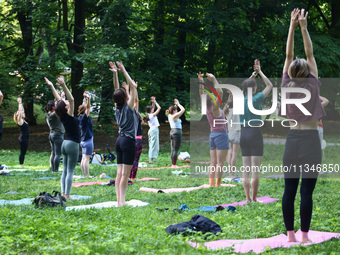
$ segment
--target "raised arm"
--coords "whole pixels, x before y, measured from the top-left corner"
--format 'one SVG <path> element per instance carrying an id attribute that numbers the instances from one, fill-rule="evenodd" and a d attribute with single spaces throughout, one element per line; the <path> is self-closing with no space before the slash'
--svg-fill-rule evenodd
<path id="1" fill-rule="evenodd" d="M 204 74 L 203 74 L 200 72 L 198 73 L 197 74 L 199 81 L 203 83 L 204 81 L 203 76 L 204 78 Z M 203 84 L 199 84 L 199 91 L 200 97 L 204 92 L 202 89 L 204 88 Z"/>
<path id="2" fill-rule="evenodd" d="M 57 77 L 57 85 L 61 86 L 63 89 L 69 102 L 68 116 L 69 115 L 73 117 L 74 115 L 74 100 L 73 96 L 67 87 L 63 79 L 64 78 L 59 77 L 58 79 Z"/>
<path id="3" fill-rule="evenodd" d="M 260 61 L 256 59 L 254 63 L 254 71 L 260 75 L 264 82 L 266 86 L 264 90 L 262 92 L 264 95 L 264 97 L 267 97 L 271 90 L 272 90 L 273 86 L 269 79 L 266 76 L 261 70 Z"/>
<path id="4" fill-rule="evenodd" d="M 206 73 L 206 75 L 209 81 L 210 81 L 214 84 L 214 88 L 216 86 L 215 85 L 219 84 L 217 80 L 214 75 L 210 73 Z M 222 101 L 223 97 L 223 90 L 220 88 L 215 88 L 215 89 Z M 216 105 L 213 104 L 213 108 L 216 109 L 220 107 L 221 105 L 220 101 L 218 100 L 216 100 Z M 217 99 L 216 96 L 215 99 Z"/>
<path id="5" fill-rule="evenodd" d="M 118 88 L 119 90 L 119 86 L 118 73 L 118 68 L 117 68 L 115 63 L 111 62 L 109 62 L 110 68 L 109 70 L 113 72 L 113 81 L 115 92 Z"/>
<path id="6" fill-rule="evenodd" d="M 314 57 L 313 50 L 312 42 L 307 28 L 307 19 L 308 13 L 307 11 L 305 15 L 305 11 L 303 8 L 300 13 L 298 19 L 300 26 L 303 39 L 305 52 L 307 60 L 308 67 L 311 74 L 317 78 L 318 78 L 318 71 L 316 62 Z"/>
<path id="7" fill-rule="evenodd" d="M 153 96 L 151 97 L 151 101 L 154 108 L 154 104 L 157 108 L 155 112 L 154 110 L 153 116 L 156 117 L 159 113 L 161 109 L 160 105 L 158 104 L 155 97 Z"/>
<path id="8" fill-rule="evenodd" d="M 24 110 L 22 102 L 22 98 L 20 97 L 17 98 L 18 105 L 18 109 L 17 124 L 21 126 L 22 125 L 24 121 L 22 117 L 24 114 Z"/>
<path id="9" fill-rule="evenodd" d="M 1 91 L 0 92 L 0 106 L 3 100 L 3 95 Z"/>
<path id="10" fill-rule="evenodd" d="M 179 116 L 182 116 L 185 111 L 185 108 L 179 103 L 178 99 L 174 99 L 174 104 L 181 110 L 179 111 L 175 114 L 173 116 L 173 120 L 176 121 L 181 117 Z"/>
<path id="11" fill-rule="evenodd" d="M 47 79 L 49 78 L 44 77 L 45 81 L 50 87 L 55 98 L 55 100 L 59 101 L 61 98 L 59 95 L 59 94 L 55 88 L 54 87 L 52 82 Z"/>
<path id="12" fill-rule="evenodd" d="M 283 73 L 287 72 L 290 65 L 293 61 L 294 55 L 294 37 L 295 29 L 299 23 L 298 19 L 299 13 L 299 9 L 294 9 L 291 13 L 291 18 L 289 30 L 287 39 L 286 50 L 286 57 L 283 70 Z"/>
<path id="13" fill-rule="evenodd" d="M 132 108 L 130 109 L 134 109 L 135 97 L 136 99 L 137 91 L 137 84 L 133 81 L 128 73 L 125 68 L 122 62 L 116 62 L 118 67 L 118 71 L 120 71 L 123 73 L 128 84 L 130 89 L 130 96 L 127 103 Z"/>
<path id="14" fill-rule="evenodd" d="M 322 107 L 324 108 L 328 105 L 329 101 L 327 98 L 320 96 L 318 97 L 320 98 Z"/>
<path id="15" fill-rule="evenodd" d="M 138 113 L 139 111 L 139 101 L 138 92 L 137 90 L 137 95 L 136 95 L 134 108 L 135 108 Z M 138 82 L 136 82 L 136 83 L 138 87 Z"/>
<path id="16" fill-rule="evenodd" d="M 89 117 L 91 105 L 90 102 L 90 97 L 87 91 L 85 91 L 83 95 L 85 100 L 85 107 L 86 105 L 85 113 L 87 116 L 88 117 Z"/>

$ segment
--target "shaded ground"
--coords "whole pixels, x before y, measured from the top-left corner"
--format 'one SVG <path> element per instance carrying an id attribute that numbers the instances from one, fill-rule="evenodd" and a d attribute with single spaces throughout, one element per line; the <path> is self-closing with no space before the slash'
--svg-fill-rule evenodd
<path id="1" fill-rule="evenodd" d="M 43 152 L 51 150 L 50 145 L 48 139 L 49 133 L 49 129 L 47 124 L 41 124 L 29 127 L 30 131 L 30 135 L 29 146 L 28 150 L 32 151 Z M 19 132 L 19 127 L 5 127 L 3 130 L 3 136 L 0 142 L 0 149 L 20 149 L 18 140 Z M 98 131 L 94 133 L 94 143 L 95 151 L 104 153 L 108 152 L 105 145 L 108 144 L 113 152 L 115 143 L 117 137 L 111 137 L 107 135 L 102 131 Z M 170 128 L 168 123 L 162 123 L 160 127 L 160 146 L 164 145 L 170 141 L 169 134 Z M 147 124 L 143 124 L 143 150 L 148 148 L 148 130 L 149 128 Z M 187 124 L 183 126 L 183 141 L 190 141 L 190 126 L 191 125 Z M 118 133 L 118 129 L 116 125 L 112 128 L 114 128 L 114 134 L 117 135 Z"/>
<path id="2" fill-rule="evenodd" d="M 41 124 L 30 127 L 30 135 L 29 150 L 39 152 L 50 151 L 50 145 L 48 140 L 49 130 L 47 124 Z M 195 139 L 202 139 L 206 140 L 209 136 L 209 125 L 205 122 L 199 122 L 194 124 L 190 129 L 190 124 L 183 125 L 183 141 L 190 141 L 190 131 L 192 136 Z M 3 136 L 0 142 L 0 149 L 20 149 L 18 141 L 19 131 L 19 127 L 5 127 L 3 130 Z M 107 143 L 110 147 L 113 152 L 114 148 L 116 137 L 111 137 L 102 131 L 98 131 L 94 133 L 94 138 L 95 152 L 107 153 L 106 145 Z M 267 123 L 263 128 L 263 135 L 267 138 L 285 138 L 286 135 L 289 129 L 281 127 L 280 123 L 275 123 L 274 128 L 271 127 L 271 124 Z M 168 123 L 162 123 L 160 127 L 160 146 L 169 145 L 170 140 L 169 136 L 170 128 Z M 328 134 L 339 135 L 340 126 L 340 122 L 332 121 L 324 121 L 324 132 Z M 148 150 L 148 138 L 147 134 L 149 128 L 147 124 L 143 124 L 143 150 Z M 114 134 L 117 135 L 118 131 L 116 124 L 114 127 Z"/>

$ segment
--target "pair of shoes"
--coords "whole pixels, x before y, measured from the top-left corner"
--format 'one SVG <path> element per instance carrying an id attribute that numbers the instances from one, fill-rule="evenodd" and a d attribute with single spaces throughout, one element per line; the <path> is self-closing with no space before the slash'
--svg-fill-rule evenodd
<path id="1" fill-rule="evenodd" d="M 230 211 L 234 212 L 236 209 L 237 208 L 233 206 L 229 206 L 227 207 L 228 211 Z"/>

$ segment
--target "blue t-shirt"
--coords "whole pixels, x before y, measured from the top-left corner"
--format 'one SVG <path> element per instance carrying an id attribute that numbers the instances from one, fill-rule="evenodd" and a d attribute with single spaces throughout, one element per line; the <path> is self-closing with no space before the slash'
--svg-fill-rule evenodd
<path id="1" fill-rule="evenodd" d="M 244 100 L 244 114 L 242 115 L 240 115 L 240 122 L 242 123 L 241 125 L 243 126 L 243 122 L 245 119 L 245 125 L 248 126 L 249 126 L 249 121 L 252 120 L 250 123 L 251 126 L 255 126 L 260 125 L 263 123 L 261 122 L 262 118 L 261 115 L 257 115 L 253 113 L 249 110 L 248 103 L 248 95 L 245 95 Z M 262 110 L 262 103 L 264 99 L 264 94 L 261 92 L 258 93 L 252 96 L 252 103 L 254 108 L 258 110 Z"/>
<path id="2" fill-rule="evenodd" d="M 80 143 L 80 136 L 79 119 L 76 117 L 75 116 L 73 117 L 67 114 L 64 115 L 64 116 L 60 118 L 60 119 L 64 126 L 66 132 L 65 133 L 65 140 L 69 140 L 73 141 L 77 143 Z"/>
<path id="3" fill-rule="evenodd" d="M 93 136 L 93 130 L 92 132 L 93 123 L 91 119 L 85 114 L 83 114 L 83 115 L 79 117 L 79 127 L 81 131 L 81 134 L 80 139 L 82 142 L 91 139 Z"/>

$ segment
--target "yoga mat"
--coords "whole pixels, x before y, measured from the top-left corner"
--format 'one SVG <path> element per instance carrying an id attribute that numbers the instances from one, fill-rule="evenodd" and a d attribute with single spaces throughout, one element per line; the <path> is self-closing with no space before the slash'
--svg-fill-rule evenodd
<path id="1" fill-rule="evenodd" d="M 161 179 L 157 178 L 143 177 L 145 178 L 138 179 L 135 181 L 158 181 Z"/>
<path id="2" fill-rule="evenodd" d="M 56 179 L 59 177 L 40 177 L 38 178 L 30 178 L 33 180 L 41 180 L 52 179 Z"/>
<path id="3" fill-rule="evenodd" d="M 301 236 L 301 230 L 296 232 L 296 237 L 299 242 L 289 243 L 287 241 L 287 235 L 283 234 L 267 238 L 249 239 L 227 239 L 215 241 L 207 242 L 203 244 L 208 248 L 214 250 L 219 249 L 223 249 L 227 248 L 232 247 L 236 253 L 246 253 L 252 251 L 256 253 L 261 253 L 268 249 L 272 249 L 281 247 L 286 248 L 299 245 L 305 246 L 320 243 L 329 240 L 333 238 L 340 238 L 340 233 L 324 232 L 309 230 L 309 237 L 312 243 L 300 244 Z M 199 243 L 192 242 L 188 242 L 191 246 L 197 248 L 199 247 Z"/>
<path id="4" fill-rule="evenodd" d="M 86 186 L 95 185 L 97 184 L 102 185 L 103 183 L 107 183 L 105 184 L 109 183 L 107 181 L 105 182 L 100 181 L 102 182 L 90 182 L 76 183 L 72 183 L 72 187 L 77 187 Z"/>
<path id="5" fill-rule="evenodd" d="M 168 167 L 160 167 L 148 168 L 150 167 L 145 168 L 141 168 L 140 170 L 155 169 L 169 169 L 173 168 L 170 166 Z M 186 168 L 191 166 L 189 165 L 184 165 L 182 166 L 177 166 L 176 169 L 179 168 Z"/>
<path id="6" fill-rule="evenodd" d="M 10 191 L 6 193 L 2 193 L 5 194 L 18 194 L 20 192 L 14 191 Z"/>
<path id="7" fill-rule="evenodd" d="M 183 191 L 189 192 L 195 190 L 206 188 L 210 188 L 210 185 L 208 184 L 203 184 L 203 185 L 196 187 L 180 188 L 162 189 L 156 189 L 152 188 L 142 187 L 139 189 L 141 191 L 157 193 L 168 193 L 181 192 L 185 192 Z M 221 184 L 221 187 L 234 187 L 237 185 L 229 184 Z"/>
<path id="8" fill-rule="evenodd" d="M 284 174 L 276 174 L 278 175 L 274 175 L 264 176 L 264 178 L 284 178 Z"/>
<path id="9" fill-rule="evenodd" d="M 271 203 L 276 201 L 280 199 L 273 198 L 267 197 L 267 196 L 265 197 L 261 197 L 257 198 L 258 202 L 261 203 Z M 238 202 L 236 202 L 229 204 L 215 205 L 217 206 L 221 206 L 225 208 L 225 207 L 232 206 L 236 207 L 237 206 L 242 206 L 247 204 L 247 202 L 245 199 L 244 201 Z"/>
<path id="10" fill-rule="evenodd" d="M 103 208 L 116 207 L 117 203 L 118 202 L 113 201 L 109 201 L 107 202 L 99 203 L 88 205 L 82 205 L 78 206 L 66 207 L 66 211 L 75 210 L 80 210 L 92 208 Z M 141 200 L 131 200 L 126 202 L 129 206 L 135 207 L 140 206 L 144 206 L 148 205 L 148 203 L 140 201 Z"/>
<path id="11" fill-rule="evenodd" d="M 36 171 L 40 172 L 51 171 L 48 169 L 35 170 L 31 169 L 6 169 L 11 172 L 13 171 L 17 171 L 21 172 L 26 171 Z"/>
<path id="12" fill-rule="evenodd" d="M 33 198 L 23 198 L 25 199 L 17 200 L 0 200 L 0 205 L 10 204 L 13 205 L 28 205 L 33 203 L 31 202 L 35 199 Z M 80 199 L 88 199 L 92 197 L 90 196 L 74 195 L 72 195 L 72 197 Z"/>

